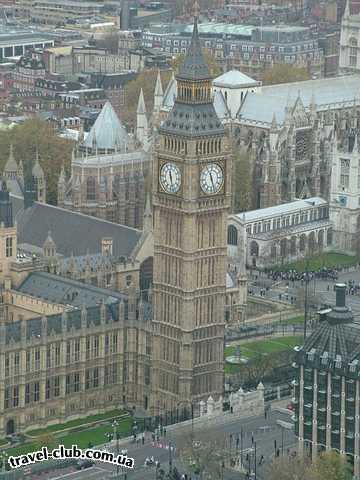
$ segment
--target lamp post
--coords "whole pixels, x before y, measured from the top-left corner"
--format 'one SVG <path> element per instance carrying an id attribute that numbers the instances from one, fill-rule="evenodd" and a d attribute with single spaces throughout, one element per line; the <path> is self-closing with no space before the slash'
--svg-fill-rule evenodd
<path id="1" fill-rule="evenodd" d="M 117 434 L 117 430 L 118 424 L 117 420 L 114 420 L 112 424 L 112 426 L 114 430 L 114 437 L 112 438 L 116 439 L 116 452 L 118 456 L 119 454 L 119 439 Z M 116 470 L 117 476 L 119 472 L 119 466 L 117 463 Z"/>
<path id="2" fill-rule="evenodd" d="M 1 462 L 2 460 L 2 465 L 1 470 L 4 472 L 6 472 L 6 460 L 8 456 L 8 454 L 4 451 L 3 450 L 0 454 Z"/>

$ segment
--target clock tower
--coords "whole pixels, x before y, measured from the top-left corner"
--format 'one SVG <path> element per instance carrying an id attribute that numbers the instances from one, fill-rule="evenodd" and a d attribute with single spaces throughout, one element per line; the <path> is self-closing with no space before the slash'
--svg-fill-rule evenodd
<path id="1" fill-rule="evenodd" d="M 155 415 L 179 408 L 187 410 L 201 399 L 206 399 L 211 395 L 215 400 L 223 393 L 223 361 L 227 252 L 227 222 L 231 201 L 231 160 L 225 131 L 215 112 L 211 90 L 212 79 L 202 53 L 198 34 L 197 15 L 195 15 L 191 44 L 177 75 L 177 95 L 173 109 L 160 127 L 158 141 L 155 151 L 153 169 L 154 265 L 153 299 L 154 319 L 152 386 L 151 404 Z"/>

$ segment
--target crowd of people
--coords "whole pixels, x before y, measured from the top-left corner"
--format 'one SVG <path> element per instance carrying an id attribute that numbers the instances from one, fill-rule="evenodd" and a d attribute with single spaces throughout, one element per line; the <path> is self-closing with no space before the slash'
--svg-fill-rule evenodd
<path id="1" fill-rule="evenodd" d="M 295 270 L 281 271 L 277 270 L 273 271 L 271 270 L 267 272 L 267 277 L 274 281 L 280 281 L 299 282 L 303 283 L 307 280 L 310 281 L 315 278 L 324 280 L 326 279 L 336 281 L 338 277 L 338 271 L 333 268 L 325 268 L 325 267 L 317 271 L 299 272 Z"/>

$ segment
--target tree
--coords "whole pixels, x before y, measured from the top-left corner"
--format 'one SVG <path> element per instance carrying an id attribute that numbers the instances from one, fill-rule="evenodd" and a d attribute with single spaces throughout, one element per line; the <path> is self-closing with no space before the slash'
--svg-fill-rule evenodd
<path id="1" fill-rule="evenodd" d="M 334 450 L 330 450 L 332 451 L 325 452 L 316 458 L 315 462 L 311 468 L 311 480 L 352 480 L 352 470 L 350 465 L 347 460 L 346 456 L 340 454 Z"/>
<path id="2" fill-rule="evenodd" d="M 306 68 L 285 64 L 276 64 L 270 69 L 265 70 L 263 77 L 263 81 L 264 85 L 269 85 L 302 81 L 310 79 L 309 73 Z"/>
<path id="3" fill-rule="evenodd" d="M 180 448 L 180 456 L 181 460 L 187 467 L 191 471 L 198 476 L 199 479 L 216 480 L 223 477 L 223 472 L 230 457 L 230 452 L 226 444 L 226 440 L 225 436 L 218 436 L 216 440 L 209 440 L 209 438 L 205 436 L 199 437 L 198 435 L 194 441 L 194 439 L 188 440 L 184 446 Z"/>
<path id="4" fill-rule="evenodd" d="M 308 475 L 310 463 L 307 458 L 295 457 L 291 457 L 285 456 L 274 459 L 270 465 L 266 470 L 266 480 L 303 480 L 308 479 L 307 475 Z"/>
<path id="5" fill-rule="evenodd" d="M 312 465 L 308 457 L 286 457 L 276 458 L 270 465 L 267 470 L 266 480 L 351 480 L 352 476 L 351 467 L 347 461 L 346 457 L 333 450 L 323 453 L 318 456 Z"/>
<path id="6" fill-rule="evenodd" d="M 142 71 L 137 77 L 137 78 L 128 83 L 125 88 L 125 108 L 121 114 L 121 118 L 130 128 L 134 128 L 136 123 L 136 110 L 141 89 L 143 89 L 145 103 L 148 115 L 152 113 L 153 107 L 155 86 L 158 70 L 156 69 Z M 165 87 L 170 79 L 171 75 L 171 71 L 161 72 L 161 78 L 164 91 Z"/>
<path id="7" fill-rule="evenodd" d="M 250 210 L 253 203 L 253 184 L 251 158 L 251 152 L 244 147 L 237 150 L 238 147 L 234 146 L 233 151 L 234 164 L 233 185 L 233 209 L 234 213 Z"/>
<path id="8" fill-rule="evenodd" d="M 50 449 L 55 445 L 56 439 L 52 433 L 43 433 L 36 439 L 39 445 L 48 447 Z"/>
<path id="9" fill-rule="evenodd" d="M 14 146 L 14 155 L 17 162 L 22 161 L 25 170 L 33 166 L 37 150 L 39 155 L 39 160 L 44 172 L 47 185 L 47 202 L 56 204 L 57 198 L 57 181 L 63 164 L 68 171 L 70 170 L 71 154 L 73 146 L 73 142 L 58 136 L 55 131 L 49 124 L 38 119 L 33 119 L 25 122 L 21 125 L 19 125 L 10 130 L 0 131 L 0 169 L 3 170 L 9 154 L 10 144 Z"/>

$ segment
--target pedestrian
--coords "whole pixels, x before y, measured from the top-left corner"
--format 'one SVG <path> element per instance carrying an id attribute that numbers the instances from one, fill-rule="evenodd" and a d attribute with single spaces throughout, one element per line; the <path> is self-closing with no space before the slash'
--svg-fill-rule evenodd
<path id="1" fill-rule="evenodd" d="M 163 433 L 164 437 L 166 437 L 166 429 L 164 426 Z"/>
<path id="2" fill-rule="evenodd" d="M 145 441 L 145 436 L 143 433 L 142 437 L 141 441 L 142 439 L 142 445 L 144 445 Z"/>

